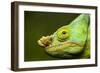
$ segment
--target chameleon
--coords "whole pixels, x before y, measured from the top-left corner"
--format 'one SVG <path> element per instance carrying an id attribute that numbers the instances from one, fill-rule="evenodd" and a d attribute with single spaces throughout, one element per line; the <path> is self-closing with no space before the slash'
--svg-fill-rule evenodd
<path id="1" fill-rule="evenodd" d="M 90 17 L 89 14 L 81 14 L 78 16 L 68 24 L 65 25 L 56 30 L 57 31 L 52 34 L 47 36 L 43 36 L 37 41 L 39 46 L 41 46 L 45 48 L 46 53 L 53 57 L 67 59 L 81 59 L 81 58 L 85 59 L 90 58 L 90 21 L 89 23 L 90 19 L 89 21 Z"/>

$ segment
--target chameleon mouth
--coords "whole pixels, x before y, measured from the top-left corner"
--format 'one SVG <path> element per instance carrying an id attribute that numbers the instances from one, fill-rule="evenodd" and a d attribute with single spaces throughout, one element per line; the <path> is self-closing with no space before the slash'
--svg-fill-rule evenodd
<path id="1" fill-rule="evenodd" d="M 62 43 L 61 43 L 57 45 L 51 45 L 53 46 L 50 45 L 45 48 L 49 48 L 56 47 L 66 46 L 73 47 L 77 46 L 81 47 L 83 46 L 78 43 L 72 42 L 64 42 Z"/>
<path id="2" fill-rule="evenodd" d="M 72 42 L 63 42 L 63 43 L 56 45 L 51 46 L 51 45 L 46 47 L 46 51 L 50 54 L 54 55 L 58 55 L 61 54 L 59 55 L 63 54 L 64 56 L 64 54 L 68 56 L 69 55 L 76 55 L 82 51 L 83 47 L 83 46 L 78 43 Z"/>

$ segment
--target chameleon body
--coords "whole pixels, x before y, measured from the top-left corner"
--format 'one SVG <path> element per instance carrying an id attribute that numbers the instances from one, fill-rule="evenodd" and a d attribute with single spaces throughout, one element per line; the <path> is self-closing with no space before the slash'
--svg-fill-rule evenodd
<path id="1" fill-rule="evenodd" d="M 87 14 L 81 14 L 76 18 L 75 18 L 72 22 L 67 25 L 63 26 L 56 30 L 57 31 L 52 34 L 53 35 L 48 36 L 44 36 L 38 40 L 38 44 L 43 47 L 44 47 L 46 52 L 50 55 L 54 57 L 63 58 L 69 59 L 78 58 L 90 58 L 90 35 L 89 20 L 89 15 Z"/>

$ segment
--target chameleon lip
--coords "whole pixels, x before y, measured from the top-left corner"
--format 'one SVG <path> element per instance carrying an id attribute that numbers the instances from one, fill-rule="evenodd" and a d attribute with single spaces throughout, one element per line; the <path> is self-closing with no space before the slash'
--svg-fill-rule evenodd
<path id="1" fill-rule="evenodd" d="M 78 43 L 72 42 L 63 42 L 63 43 L 56 45 L 50 46 L 52 45 L 50 45 L 45 48 L 49 48 L 61 46 L 65 44 L 67 46 L 73 47 L 76 46 L 82 47 L 83 46 Z"/>

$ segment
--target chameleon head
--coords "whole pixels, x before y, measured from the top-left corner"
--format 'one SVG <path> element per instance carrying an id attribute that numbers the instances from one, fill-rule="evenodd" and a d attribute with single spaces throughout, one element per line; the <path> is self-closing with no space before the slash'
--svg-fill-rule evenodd
<path id="1" fill-rule="evenodd" d="M 43 47 L 45 47 L 45 51 L 50 55 L 55 57 L 64 58 L 75 58 L 81 54 L 84 49 L 84 47 L 86 40 L 87 36 L 88 24 L 88 15 L 83 14 L 78 17 L 72 22 L 68 25 L 63 26 L 60 28 L 53 34 L 49 36 L 44 36 L 38 40 L 38 44 Z"/>
<path id="2" fill-rule="evenodd" d="M 59 29 L 57 32 L 50 36 L 44 36 L 41 38 L 40 39 L 39 41 L 38 39 L 38 44 L 43 47 L 45 47 L 45 51 L 50 55 L 55 57 L 64 58 L 73 58 L 77 56 L 77 54 L 79 54 L 83 49 L 82 45 L 78 43 L 69 41 L 68 39 L 70 38 L 69 34 L 67 32 L 69 31 L 67 31 L 63 29 L 64 30 L 59 31 Z"/>

